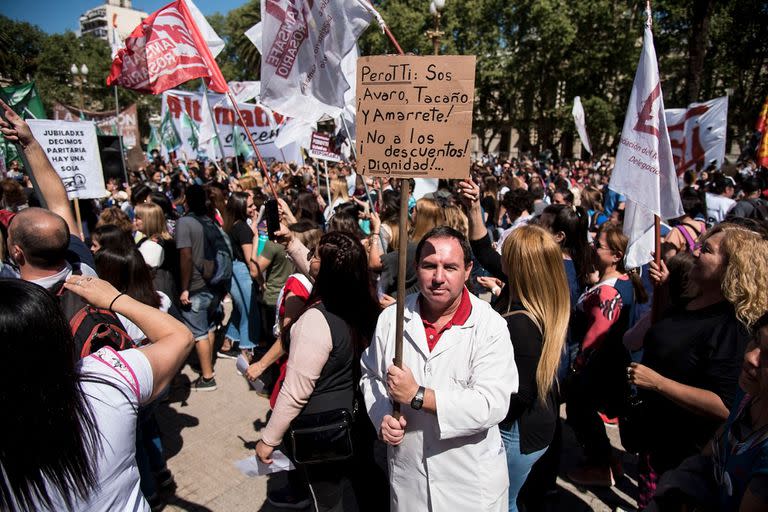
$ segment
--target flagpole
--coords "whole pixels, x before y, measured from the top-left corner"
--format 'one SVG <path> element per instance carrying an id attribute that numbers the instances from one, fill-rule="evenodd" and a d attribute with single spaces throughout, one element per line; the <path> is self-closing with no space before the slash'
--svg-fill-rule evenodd
<path id="1" fill-rule="evenodd" d="M 329 208 L 332 204 L 329 177 L 327 165 L 327 161 L 323 160 L 326 184 L 326 189 L 328 201 Z"/>
<path id="2" fill-rule="evenodd" d="M 350 134 L 344 115 L 342 114 L 340 117 L 348 138 L 350 142 L 351 149 L 356 162 L 357 162 L 357 153 L 355 145 L 352 140 Z M 364 178 L 362 179 L 367 198 L 373 212 L 375 210 L 375 206 L 371 198 L 369 189 L 366 182 Z"/>
<path id="3" fill-rule="evenodd" d="M 271 191 L 275 199 L 278 200 L 278 195 L 273 183 L 272 183 L 270 174 L 260 152 L 247 127 L 241 112 L 229 88 L 227 88 L 227 93 L 237 115 L 241 125 L 245 131 L 246 135 L 255 151 L 259 163 L 262 169 L 262 171 L 269 185 Z"/>
<path id="4" fill-rule="evenodd" d="M 115 99 L 115 126 L 119 144 L 119 148 L 121 157 L 121 161 L 125 183 L 128 183 L 128 179 L 127 174 L 124 156 L 124 149 L 122 139 L 120 132 L 119 119 L 120 112 L 119 107 L 118 93 L 117 86 L 113 86 Z"/>
<path id="5" fill-rule="evenodd" d="M 235 137 L 240 137 L 236 130 L 236 118 L 233 114 L 232 121 L 232 130 L 234 158 L 235 165 L 235 169 L 239 177 L 240 174 L 237 145 L 235 141 Z M 246 132 L 248 131 L 246 128 Z"/>

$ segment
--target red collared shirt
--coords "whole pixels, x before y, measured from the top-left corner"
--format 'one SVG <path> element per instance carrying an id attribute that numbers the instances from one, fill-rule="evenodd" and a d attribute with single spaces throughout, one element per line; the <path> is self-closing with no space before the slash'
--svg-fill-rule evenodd
<path id="1" fill-rule="evenodd" d="M 444 332 L 456 325 L 464 325 L 471 313 L 472 309 L 471 300 L 466 286 L 463 290 L 462 297 L 459 305 L 452 318 L 438 331 L 433 324 L 422 318 L 423 324 L 428 345 L 430 352 L 432 351 Z"/>

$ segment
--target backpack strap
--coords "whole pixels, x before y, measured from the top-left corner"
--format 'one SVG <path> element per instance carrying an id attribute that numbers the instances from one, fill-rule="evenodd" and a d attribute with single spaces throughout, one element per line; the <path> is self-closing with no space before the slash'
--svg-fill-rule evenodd
<path id="1" fill-rule="evenodd" d="M 693 252 L 695 249 L 695 241 L 688 231 L 681 225 L 679 225 L 675 228 L 678 229 L 685 239 L 689 249 L 689 252 Z M 690 227 L 687 223 L 685 225 Z"/>
<path id="2" fill-rule="evenodd" d="M 116 372 L 135 394 L 138 402 L 141 400 L 140 387 L 138 380 L 133 370 L 130 366 L 120 354 L 110 347 L 103 347 L 89 356 L 106 365 Z"/>

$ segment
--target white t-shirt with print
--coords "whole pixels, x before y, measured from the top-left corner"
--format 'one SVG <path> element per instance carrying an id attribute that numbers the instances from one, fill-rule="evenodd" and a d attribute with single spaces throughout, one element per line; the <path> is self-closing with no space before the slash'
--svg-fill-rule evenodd
<path id="1" fill-rule="evenodd" d="M 152 369 L 148 360 L 140 350 L 133 349 L 117 352 L 110 348 L 105 347 L 78 362 L 80 374 L 106 382 L 82 382 L 82 389 L 95 419 L 101 445 L 101 452 L 88 454 L 88 460 L 96 461 L 95 473 L 98 485 L 86 500 L 75 500 L 72 510 L 95 512 L 149 512 L 150 508 L 141 492 L 139 472 L 136 462 L 136 435 L 138 406 L 147 402 L 152 395 L 153 381 Z M 64 500 L 51 491 L 53 507 L 49 509 L 39 503 L 35 504 L 34 510 L 67 511 Z"/>

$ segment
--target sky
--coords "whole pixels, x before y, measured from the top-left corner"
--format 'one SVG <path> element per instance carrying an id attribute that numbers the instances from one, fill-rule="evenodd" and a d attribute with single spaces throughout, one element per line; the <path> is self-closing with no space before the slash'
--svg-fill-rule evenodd
<path id="1" fill-rule="evenodd" d="M 14 20 L 25 21 L 38 26 L 46 33 L 62 33 L 68 30 L 76 31 L 79 27 L 79 16 L 90 9 L 106 3 L 100 0 L 0 0 L 0 13 Z M 226 13 L 232 9 L 244 4 L 248 0 L 195 0 L 195 3 L 205 16 L 217 12 Z M 133 0 L 133 8 L 150 13 L 171 2 L 171 0 Z"/>

